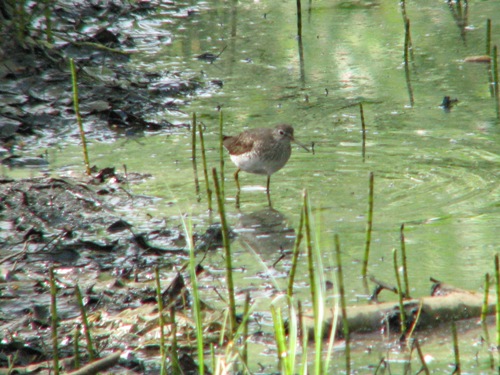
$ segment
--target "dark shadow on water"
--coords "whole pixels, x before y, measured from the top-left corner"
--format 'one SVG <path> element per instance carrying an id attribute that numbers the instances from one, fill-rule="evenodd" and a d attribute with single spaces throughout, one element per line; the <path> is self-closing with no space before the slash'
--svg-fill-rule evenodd
<path id="1" fill-rule="evenodd" d="M 287 225 L 287 218 L 280 212 L 272 208 L 266 208 L 255 212 L 246 214 L 241 213 L 236 229 L 240 240 L 244 242 L 259 254 L 270 254 L 279 253 L 285 251 L 290 251 L 293 247 L 295 239 L 295 230 Z"/>

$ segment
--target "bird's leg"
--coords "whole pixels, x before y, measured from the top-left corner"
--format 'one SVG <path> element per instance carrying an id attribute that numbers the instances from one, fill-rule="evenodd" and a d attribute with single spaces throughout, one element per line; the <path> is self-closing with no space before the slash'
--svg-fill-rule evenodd
<path id="1" fill-rule="evenodd" d="M 270 180 L 271 176 L 269 174 L 267 177 L 267 186 L 266 190 L 268 201 L 269 207 L 272 207 L 271 199 L 270 194 Z"/>
<path id="2" fill-rule="evenodd" d="M 240 169 L 238 168 L 234 175 L 235 180 L 237 189 L 236 196 L 236 208 L 239 208 L 240 206 L 240 187 L 239 180 L 238 176 L 239 176 Z"/>

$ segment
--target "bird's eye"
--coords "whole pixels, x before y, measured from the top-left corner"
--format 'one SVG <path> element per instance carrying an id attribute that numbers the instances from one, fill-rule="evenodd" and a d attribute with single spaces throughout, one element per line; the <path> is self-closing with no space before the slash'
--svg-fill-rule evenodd
<path id="1" fill-rule="evenodd" d="M 282 135 L 286 134 L 285 133 L 283 130 L 279 130 L 279 134 Z"/>

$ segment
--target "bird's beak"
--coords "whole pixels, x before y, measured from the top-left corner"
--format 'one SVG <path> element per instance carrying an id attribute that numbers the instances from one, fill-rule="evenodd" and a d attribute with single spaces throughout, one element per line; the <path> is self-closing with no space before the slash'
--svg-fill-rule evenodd
<path id="1" fill-rule="evenodd" d="M 305 149 L 307 152 L 311 152 L 310 151 L 304 144 L 300 142 L 295 139 L 293 139 L 293 142 Z"/>

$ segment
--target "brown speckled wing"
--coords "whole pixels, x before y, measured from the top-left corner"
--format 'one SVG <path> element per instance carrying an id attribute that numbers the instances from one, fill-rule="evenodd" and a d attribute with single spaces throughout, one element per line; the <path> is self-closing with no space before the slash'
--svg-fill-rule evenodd
<path id="1" fill-rule="evenodd" d="M 241 134 L 238 136 L 224 136 L 223 143 L 224 147 L 228 150 L 231 155 L 240 155 L 245 153 L 251 150 L 255 141 L 250 137 Z"/>

